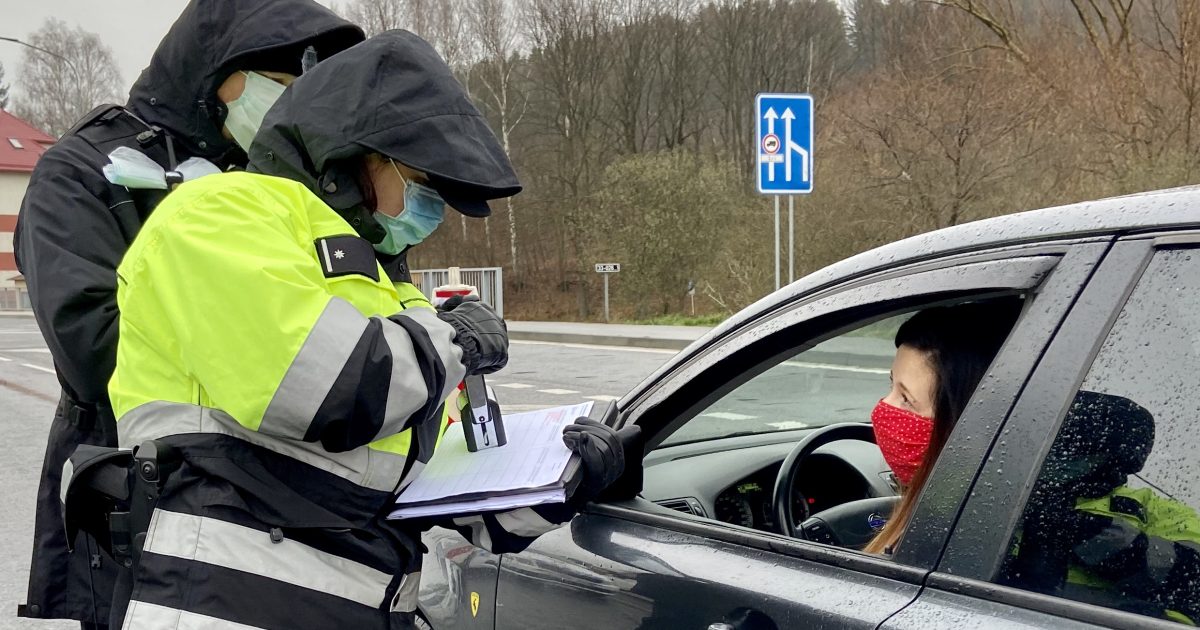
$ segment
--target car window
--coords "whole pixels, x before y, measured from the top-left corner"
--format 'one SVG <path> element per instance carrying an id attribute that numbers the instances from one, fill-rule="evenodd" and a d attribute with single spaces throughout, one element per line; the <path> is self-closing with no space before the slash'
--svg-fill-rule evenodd
<path id="1" fill-rule="evenodd" d="M 1200 435 L 1200 385 L 1200 253 L 1193 249 L 1159 250 L 1128 299 L 1063 418 L 1015 534 L 1000 580 L 1011 586 L 1189 624 L 1200 623 Z"/>
<path id="2" fill-rule="evenodd" d="M 704 410 L 663 442 L 663 446 L 743 435 L 818 427 L 841 422 L 868 422 L 873 407 L 888 392 L 890 365 L 895 354 L 894 337 L 899 327 L 912 313 L 907 313 L 864 326 L 819 344 L 772 367 L 742 384 Z"/>

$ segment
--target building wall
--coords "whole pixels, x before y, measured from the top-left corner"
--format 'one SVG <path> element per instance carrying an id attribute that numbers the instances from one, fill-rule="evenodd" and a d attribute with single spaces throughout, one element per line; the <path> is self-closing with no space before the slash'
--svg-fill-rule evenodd
<path id="1" fill-rule="evenodd" d="M 15 286 L 11 278 L 18 274 L 13 255 L 12 233 L 15 227 L 16 219 L 30 177 L 28 173 L 12 172 L 0 172 L 0 287 L 11 287 Z"/>

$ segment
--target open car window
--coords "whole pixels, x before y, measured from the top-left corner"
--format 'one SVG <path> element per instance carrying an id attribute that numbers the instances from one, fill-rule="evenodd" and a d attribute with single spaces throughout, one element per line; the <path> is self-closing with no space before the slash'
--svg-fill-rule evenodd
<path id="1" fill-rule="evenodd" d="M 871 422 L 872 410 L 889 392 L 897 331 L 916 313 L 931 307 L 958 307 L 969 305 L 1017 314 L 1026 294 L 1015 293 L 1004 296 L 977 294 L 910 304 L 900 313 L 866 316 L 856 325 L 845 312 L 840 327 L 843 332 L 814 345 L 811 340 L 797 339 L 796 352 L 779 348 L 773 363 L 753 367 L 751 374 L 725 373 L 734 386 L 681 426 L 646 459 L 644 497 L 664 506 L 747 528 L 776 532 L 783 530 L 778 512 L 780 496 L 787 496 L 798 521 L 851 502 L 895 496 L 899 488 L 877 446 L 863 439 L 835 440 L 792 465 L 785 456 L 820 428 L 835 424 Z M 872 535 L 859 533 L 853 538 L 830 538 L 831 543 L 859 550 Z M 783 491 L 779 487 L 782 465 L 796 468 Z M 883 510 L 875 520 L 885 523 L 890 505 L 884 501 L 872 510 Z M 1010 331 L 997 331 L 1001 340 Z"/>
<path id="2" fill-rule="evenodd" d="M 890 368 L 895 351 L 893 339 L 899 327 L 912 313 L 905 313 L 860 327 L 819 344 L 777 364 L 737 387 L 713 403 L 663 442 L 664 446 L 747 435 L 820 427 L 843 422 L 867 422 L 873 407 L 888 392 Z"/>

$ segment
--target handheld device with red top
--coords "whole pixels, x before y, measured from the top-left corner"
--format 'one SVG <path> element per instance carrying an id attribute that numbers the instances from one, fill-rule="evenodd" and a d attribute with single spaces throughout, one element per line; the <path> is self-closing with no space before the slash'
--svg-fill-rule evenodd
<path id="1" fill-rule="evenodd" d="M 463 394 L 465 394 L 465 402 L 460 398 L 459 408 L 468 450 L 472 452 L 505 445 L 507 441 L 501 413 L 497 402 L 489 398 L 486 383 L 483 375 L 469 375 L 464 381 Z M 449 284 L 434 288 L 434 304 L 439 306 L 452 297 L 457 296 L 474 296 L 478 298 L 477 288 L 462 283 L 459 267 L 449 267 Z"/>

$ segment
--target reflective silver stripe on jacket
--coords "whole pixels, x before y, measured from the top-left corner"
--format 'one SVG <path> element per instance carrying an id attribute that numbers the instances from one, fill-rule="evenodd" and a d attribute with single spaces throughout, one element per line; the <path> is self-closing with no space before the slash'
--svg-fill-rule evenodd
<path id="1" fill-rule="evenodd" d="M 526 507 L 496 514 L 497 523 L 508 533 L 525 537 L 536 537 L 559 527 L 562 524 L 555 524 L 548 521 L 531 508 Z"/>
<path id="2" fill-rule="evenodd" d="M 492 552 L 492 540 L 485 521 L 482 516 L 469 516 L 465 517 L 454 518 L 453 523 L 461 527 L 466 527 L 471 530 L 466 536 L 472 544 L 486 551 Z"/>
<path id="3" fill-rule="evenodd" d="M 121 629 L 126 630 L 263 630 L 256 627 L 220 619 L 206 615 L 171 608 L 151 603 L 131 600 Z"/>
<path id="4" fill-rule="evenodd" d="M 248 430 L 223 411 L 191 404 L 156 401 L 144 404 L 122 415 L 117 422 L 119 445 L 127 448 L 139 445 L 146 440 L 157 439 L 174 435 L 204 433 L 232 436 L 328 472 L 370 489 L 391 492 L 398 486 L 407 456 L 373 449 L 367 446 L 340 453 L 327 452 L 320 443 L 312 443 L 275 437 Z"/>
<path id="5" fill-rule="evenodd" d="M 401 480 L 400 484 L 396 487 L 395 492 L 398 493 L 408 487 L 412 482 L 416 480 L 426 464 L 418 459 L 413 462 L 408 474 Z"/>
<path id="6" fill-rule="evenodd" d="M 368 319 L 343 298 L 332 297 L 287 371 L 264 413 L 258 432 L 296 440 L 302 440 L 368 326 Z M 383 419 L 372 441 L 398 434 L 406 428 L 413 414 L 425 406 L 429 394 L 413 340 L 404 328 L 387 318 L 376 317 L 391 356 L 391 371 Z M 453 389 L 465 376 L 461 348 L 453 342 L 455 332 L 451 326 L 437 318 L 435 310 L 414 307 L 398 313 L 395 317 L 404 317 L 418 324 L 426 333 L 446 375 L 443 391 L 437 392 L 439 401 L 447 398 Z"/>
<path id="7" fill-rule="evenodd" d="M 392 576 L 373 568 L 339 556 L 324 552 L 287 538 L 273 543 L 270 533 L 217 519 L 155 509 L 147 535 L 144 551 L 214 565 L 263 577 L 342 598 L 372 608 L 380 608 L 386 599 Z"/>
<path id="8" fill-rule="evenodd" d="M 334 297 L 330 299 L 286 373 L 264 413 L 259 431 L 297 440 L 304 438 L 312 421 L 367 327 L 367 320 L 353 305 L 341 298 Z"/>
<path id="9" fill-rule="evenodd" d="M 390 608 L 391 612 L 402 613 L 407 613 L 415 611 L 418 605 L 418 599 L 421 575 L 421 571 L 417 571 L 403 576 L 399 587 L 392 601 Z"/>
<path id="10" fill-rule="evenodd" d="M 72 460 L 69 457 L 64 461 L 62 474 L 60 480 L 60 503 L 65 505 L 67 495 L 74 472 L 74 468 Z"/>
<path id="11" fill-rule="evenodd" d="M 375 439 L 393 435 L 403 430 L 413 414 L 424 406 L 429 395 L 417 358 L 412 339 L 404 328 L 389 319 L 380 318 L 382 323 L 383 334 L 391 352 L 393 362 L 384 421 Z M 442 391 L 437 392 L 439 401 L 444 401 L 465 376 L 465 368 L 462 363 L 462 349 L 452 341 L 455 334 L 452 327 L 439 319 L 433 310 L 425 308 L 410 308 L 399 313 L 394 317 L 404 317 L 417 323 L 426 331 L 446 375 Z"/>

